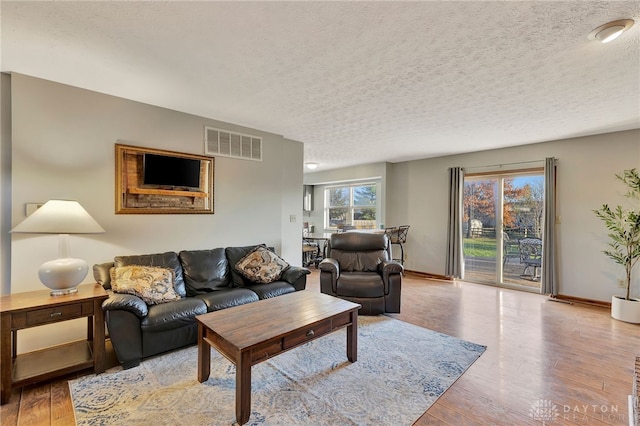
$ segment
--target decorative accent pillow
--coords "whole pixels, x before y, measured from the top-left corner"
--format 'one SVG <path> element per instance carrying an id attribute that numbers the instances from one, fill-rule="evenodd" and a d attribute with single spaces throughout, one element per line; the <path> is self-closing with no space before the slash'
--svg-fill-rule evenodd
<path id="1" fill-rule="evenodd" d="M 263 247 L 257 247 L 243 257 L 235 266 L 236 270 L 245 277 L 250 280 L 257 283 L 270 283 L 279 279 L 284 271 L 290 266 L 288 263 L 269 250 Z"/>
<path id="2" fill-rule="evenodd" d="M 171 269 L 156 267 L 136 265 L 130 265 L 128 266 L 116 267 L 111 269 L 111 285 L 114 292 L 119 293 L 131 294 L 139 297 L 149 305 L 159 304 L 177 300 L 181 297 L 174 291 L 174 271 Z"/>

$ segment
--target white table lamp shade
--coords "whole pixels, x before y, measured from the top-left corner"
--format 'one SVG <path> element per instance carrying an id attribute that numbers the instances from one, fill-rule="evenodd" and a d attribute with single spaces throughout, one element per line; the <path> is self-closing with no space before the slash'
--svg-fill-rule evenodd
<path id="1" fill-rule="evenodd" d="M 104 233 L 105 231 L 89 214 L 77 201 L 61 200 L 50 200 L 43 205 L 23 221 L 11 230 L 12 233 L 60 234 L 83 234 Z"/>
<path id="2" fill-rule="evenodd" d="M 50 200 L 10 231 L 14 233 L 59 234 L 59 248 L 58 259 L 46 262 L 41 265 L 38 272 L 41 282 L 50 289 L 52 295 L 57 295 L 73 293 L 77 291 L 77 285 L 83 281 L 88 272 L 88 265 L 84 260 L 68 258 L 68 234 L 81 234 L 104 233 L 105 231 L 77 201 L 59 200 Z"/>

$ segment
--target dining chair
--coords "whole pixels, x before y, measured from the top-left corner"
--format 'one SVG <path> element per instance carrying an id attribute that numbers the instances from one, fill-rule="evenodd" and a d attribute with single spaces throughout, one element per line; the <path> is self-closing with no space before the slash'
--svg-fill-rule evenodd
<path id="1" fill-rule="evenodd" d="M 314 263 L 317 269 L 319 263 L 322 258 L 320 250 L 319 244 L 315 241 L 308 239 L 303 236 L 302 250 L 303 266 L 308 267 Z"/>
<path id="2" fill-rule="evenodd" d="M 392 259 L 398 261 L 404 266 L 404 252 L 403 245 L 406 241 L 410 225 L 403 225 L 397 227 L 385 228 L 385 233 L 389 238 L 391 244 L 399 245 L 401 252 L 401 257 Z"/>

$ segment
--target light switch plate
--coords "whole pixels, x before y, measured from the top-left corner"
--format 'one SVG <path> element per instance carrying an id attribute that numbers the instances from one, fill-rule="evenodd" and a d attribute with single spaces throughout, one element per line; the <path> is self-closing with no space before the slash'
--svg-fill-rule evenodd
<path id="1" fill-rule="evenodd" d="M 30 216 L 33 213 L 44 204 L 42 203 L 28 203 L 24 206 L 26 206 L 25 211 L 26 216 Z"/>

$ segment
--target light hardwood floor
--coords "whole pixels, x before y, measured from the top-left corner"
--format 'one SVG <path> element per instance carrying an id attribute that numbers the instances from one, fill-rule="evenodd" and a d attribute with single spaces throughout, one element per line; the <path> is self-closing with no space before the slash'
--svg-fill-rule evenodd
<path id="1" fill-rule="evenodd" d="M 631 393 L 635 357 L 640 355 L 640 326 L 611 320 L 608 309 L 578 304 L 571 305 L 549 301 L 544 296 L 468 283 L 430 280 L 408 273 L 403 281 L 401 314 L 390 314 L 394 318 L 487 346 L 487 350 L 437 402 L 417 421 L 414 425 L 517 425 L 542 424 L 543 417 L 532 418 L 535 405 L 549 408 L 548 413 L 558 415 L 546 425 L 627 425 L 627 395 Z M 66 379 L 32 386 L 14 391 L 11 401 L 0 409 L 0 422 L 3 426 L 16 425 L 71 425 L 74 418 Z M 319 291 L 318 272 L 313 267 L 308 283 L 308 291 Z"/>

